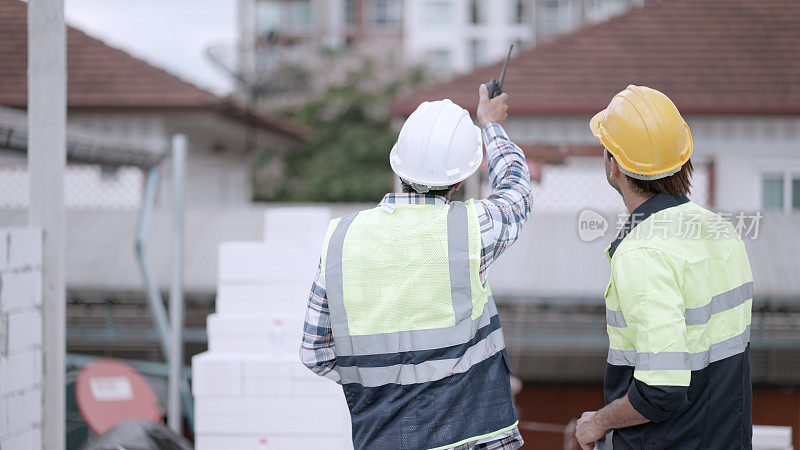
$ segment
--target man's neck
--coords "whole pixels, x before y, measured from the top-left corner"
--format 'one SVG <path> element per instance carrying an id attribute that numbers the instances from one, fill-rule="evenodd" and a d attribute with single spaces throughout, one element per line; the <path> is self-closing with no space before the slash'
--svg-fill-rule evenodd
<path id="1" fill-rule="evenodd" d="M 623 189 L 622 194 L 623 200 L 629 213 L 630 214 L 645 202 L 654 196 L 652 195 L 643 195 L 633 191 L 630 189 Z"/>

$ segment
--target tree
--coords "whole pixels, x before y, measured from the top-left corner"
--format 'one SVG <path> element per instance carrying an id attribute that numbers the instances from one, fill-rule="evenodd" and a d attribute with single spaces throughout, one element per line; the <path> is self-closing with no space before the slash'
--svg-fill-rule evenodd
<path id="1" fill-rule="evenodd" d="M 392 178 L 388 155 L 398 136 L 390 124 L 389 106 L 393 98 L 406 89 L 417 85 L 423 81 L 424 73 L 420 66 L 401 70 L 394 57 L 368 56 L 348 61 L 338 54 L 326 54 L 330 64 L 323 65 L 327 82 L 318 94 L 312 94 L 304 104 L 282 112 L 316 130 L 311 139 L 295 148 L 283 152 L 276 149 L 265 149 L 259 152 L 254 169 L 254 196 L 256 200 L 299 202 L 375 202 L 392 189 Z M 341 70 L 349 61 L 351 69 Z M 333 76 L 338 69 L 343 76 Z"/>

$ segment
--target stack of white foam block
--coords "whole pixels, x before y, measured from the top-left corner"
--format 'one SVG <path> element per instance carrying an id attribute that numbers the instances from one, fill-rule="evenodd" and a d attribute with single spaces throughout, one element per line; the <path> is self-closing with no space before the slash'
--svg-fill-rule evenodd
<path id="1" fill-rule="evenodd" d="M 314 374 L 300 363 L 299 352 L 308 294 L 318 266 L 323 238 L 330 218 L 329 210 L 322 208 L 277 208 L 267 211 L 265 222 L 265 240 L 260 242 L 231 242 L 220 245 L 216 313 L 207 317 L 209 351 L 193 358 L 193 392 L 195 400 L 195 429 L 197 450 L 224 449 L 306 449 L 311 448 L 352 449 L 349 416 L 341 388 L 338 384 Z"/>
<path id="2" fill-rule="evenodd" d="M 42 346 L 43 338 L 42 293 L 42 233 L 38 228 L 0 228 L 0 450 L 18 450 L 41 449 L 42 419 L 42 388 L 43 366 Z"/>

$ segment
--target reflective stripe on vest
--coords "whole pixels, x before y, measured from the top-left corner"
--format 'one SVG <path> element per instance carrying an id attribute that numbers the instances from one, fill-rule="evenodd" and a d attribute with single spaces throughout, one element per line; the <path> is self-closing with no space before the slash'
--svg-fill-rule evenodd
<path id="1" fill-rule="evenodd" d="M 684 313 L 686 326 L 701 325 L 708 323 L 712 315 L 732 309 L 741 305 L 753 298 L 753 282 L 749 281 L 735 288 L 712 297 L 711 301 L 706 305 L 698 308 L 686 309 Z M 617 311 L 606 308 L 606 315 L 608 326 L 623 328 L 628 327 L 622 311 Z"/>
<path id="2" fill-rule="evenodd" d="M 700 370 L 715 362 L 743 352 L 750 341 L 750 326 L 746 326 L 745 331 L 733 337 L 711 345 L 708 350 L 696 353 L 680 352 L 664 352 L 654 353 L 646 352 L 638 353 L 634 350 L 625 350 L 609 349 L 608 358 L 608 363 L 614 365 L 624 365 L 633 366 L 638 370 Z"/>

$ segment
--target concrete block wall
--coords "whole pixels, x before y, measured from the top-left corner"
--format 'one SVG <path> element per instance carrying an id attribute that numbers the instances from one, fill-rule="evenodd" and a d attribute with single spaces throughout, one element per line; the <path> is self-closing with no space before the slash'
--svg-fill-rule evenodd
<path id="1" fill-rule="evenodd" d="M 41 448 L 42 404 L 42 235 L 40 230 L 33 228 L 0 228 L 0 448 L 4 450 L 28 450 Z"/>
<path id="2" fill-rule="evenodd" d="M 227 449 L 255 450 L 324 448 L 329 449 L 351 449 L 349 414 L 341 387 L 332 381 L 316 376 L 303 366 L 298 355 L 302 334 L 306 304 L 312 282 L 318 266 L 324 234 L 331 214 L 326 208 L 274 208 L 265 213 L 264 241 L 223 243 L 220 247 L 216 312 L 208 317 L 209 351 L 193 357 L 193 393 L 195 400 L 195 445 L 198 450 Z"/>

